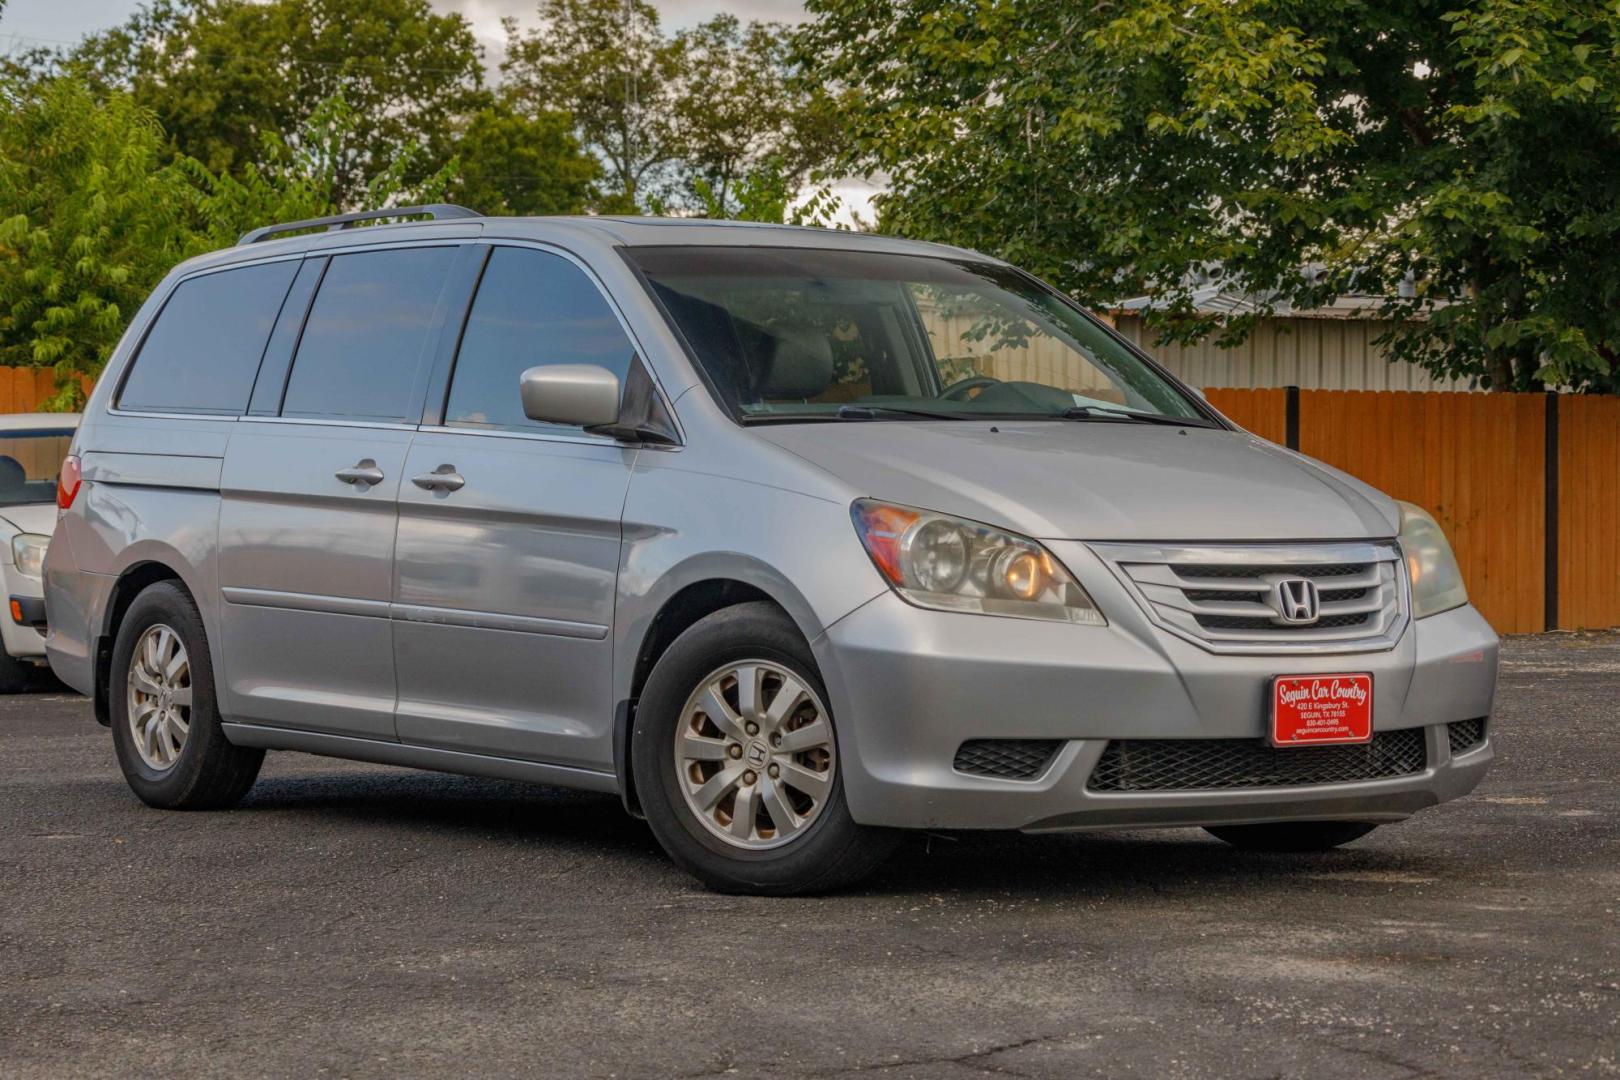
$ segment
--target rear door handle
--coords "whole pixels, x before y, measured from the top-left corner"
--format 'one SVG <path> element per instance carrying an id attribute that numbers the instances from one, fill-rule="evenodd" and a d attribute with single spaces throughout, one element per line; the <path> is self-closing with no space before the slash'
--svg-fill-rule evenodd
<path id="1" fill-rule="evenodd" d="M 370 486 L 381 483 L 386 478 L 374 459 L 365 458 L 353 466 L 339 470 L 334 474 L 336 478 L 343 482 L 355 485 L 362 490 Z"/>
<path id="2" fill-rule="evenodd" d="M 465 478 L 458 473 L 453 465 L 446 463 L 439 466 L 431 473 L 412 477 L 413 484 L 425 490 L 447 492 L 453 492 L 465 486 Z"/>

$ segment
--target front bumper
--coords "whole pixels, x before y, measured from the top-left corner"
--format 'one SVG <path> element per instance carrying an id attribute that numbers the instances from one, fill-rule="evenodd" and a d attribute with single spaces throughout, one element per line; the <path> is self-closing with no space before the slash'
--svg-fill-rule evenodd
<path id="1" fill-rule="evenodd" d="M 20 659 L 43 660 L 45 653 L 44 614 L 42 582 L 19 572 L 12 564 L 4 564 L 0 584 L 5 590 L 6 601 L 4 613 L 0 618 L 0 643 L 9 656 Z M 13 607 L 13 601 L 24 618 L 21 622 L 17 621 Z"/>
<path id="2" fill-rule="evenodd" d="M 841 768 L 851 812 L 859 823 L 892 827 L 1045 830 L 1316 820 L 1392 821 L 1470 791 L 1483 776 L 1494 754 L 1490 741 L 1453 756 L 1446 723 L 1489 717 L 1495 690 L 1498 644 L 1495 634 L 1471 606 L 1412 622 L 1392 649 L 1374 652 L 1248 656 L 1216 655 L 1155 628 L 1128 596 L 1083 578 L 1111 622 L 1102 628 L 922 610 L 887 592 L 831 626 L 814 645 L 839 726 Z M 1296 786 L 1164 791 L 1093 791 L 1086 785 L 1108 742 L 1115 739 L 1263 739 L 1272 676 L 1347 671 L 1373 673 L 1375 732 L 1424 728 L 1425 762 L 1421 770 L 1393 778 Z M 1057 739 L 1063 744 L 1041 772 L 1029 779 L 1000 779 L 957 772 L 952 763 L 962 742 L 979 739 Z"/>

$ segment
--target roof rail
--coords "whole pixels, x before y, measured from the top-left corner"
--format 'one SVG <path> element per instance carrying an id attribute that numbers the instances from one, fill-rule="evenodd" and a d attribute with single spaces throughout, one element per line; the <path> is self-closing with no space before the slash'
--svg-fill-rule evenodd
<path id="1" fill-rule="evenodd" d="M 286 233 L 318 228 L 334 231 L 345 229 L 357 223 L 382 219 L 426 215 L 435 220 L 476 217 L 482 216 L 472 209 L 452 204 L 427 204 L 357 212 L 271 225 L 251 230 L 240 237 L 237 246 L 255 243 Z"/>

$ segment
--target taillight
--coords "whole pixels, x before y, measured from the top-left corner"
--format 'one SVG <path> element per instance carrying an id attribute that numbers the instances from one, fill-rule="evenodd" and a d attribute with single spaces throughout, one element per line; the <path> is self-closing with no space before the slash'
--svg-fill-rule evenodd
<path id="1" fill-rule="evenodd" d="M 64 460 L 59 475 L 57 489 L 57 504 L 60 509 L 70 509 L 83 481 L 80 458 L 76 455 L 68 455 Z"/>

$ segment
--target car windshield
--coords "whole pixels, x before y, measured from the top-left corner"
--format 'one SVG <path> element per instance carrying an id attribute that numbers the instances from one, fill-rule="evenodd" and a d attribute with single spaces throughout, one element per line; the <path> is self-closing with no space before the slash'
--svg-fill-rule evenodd
<path id="1" fill-rule="evenodd" d="M 1005 266 L 943 258 L 817 249 L 688 247 L 651 247 L 626 249 L 726 404 L 748 421 L 831 419 L 899 420 L 1007 417 L 1121 421 L 1164 418 L 1196 424 L 1208 423 L 1194 402 L 1099 324 L 1052 292 Z"/>
<path id="2" fill-rule="evenodd" d="M 0 432 L 0 507 L 54 502 L 58 473 L 62 462 L 68 453 L 73 435 L 73 429 L 31 429 Z"/>

